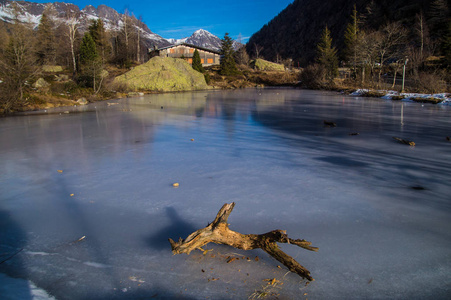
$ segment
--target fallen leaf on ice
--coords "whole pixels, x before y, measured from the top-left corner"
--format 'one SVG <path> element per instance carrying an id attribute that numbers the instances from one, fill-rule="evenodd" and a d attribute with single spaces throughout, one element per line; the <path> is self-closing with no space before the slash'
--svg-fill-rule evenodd
<path id="1" fill-rule="evenodd" d="M 264 281 L 268 281 L 268 285 L 276 285 L 274 284 L 281 282 L 275 279 L 277 278 L 272 278 L 274 279 L 264 279 Z"/>
<path id="2" fill-rule="evenodd" d="M 236 260 L 239 260 L 239 258 L 233 257 L 228 257 L 227 259 L 227 263 L 230 263 Z"/>

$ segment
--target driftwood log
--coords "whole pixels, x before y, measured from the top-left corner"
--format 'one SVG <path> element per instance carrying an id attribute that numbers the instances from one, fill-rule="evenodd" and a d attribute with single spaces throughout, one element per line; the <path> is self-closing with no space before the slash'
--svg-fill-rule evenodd
<path id="1" fill-rule="evenodd" d="M 228 218 L 236 203 L 229 204 L 225 203 L 216 216 L 215 220 L 206 227 L 198 230 L 189 235 L 186 239 L 180 238 L 178 242 L 169 239 L 172 249 L 173 254 L 180 254 L 184 253 L 188 254 L 192 251 L 198 249 L 203 250 L 201 247 L 211 242 L 218 244 L 228 245 L 243 250 L 250 250 L 259 248 L 263 250 L 287 267 L 289 270 L 310 281 L 313 280 L 309 271 L 290 256 L 279 249 L 277 242 L 282 243 L 286 243 L 295 245 L 311 251 L 318 251 L 318 248 L 310 246 L 311 242 L 299 239 L 294 240 L 287 236 L 286 231 L 280 230 L 276 230 L 263 234 L 242 234 L 229 229 Z"/>
<path id="2" fill-rule="evenodd" d="M 415 146 L 415 142 L 408 140 L 403 139 L 396 137 L 391 137 L 400 143 L 411 146 Z"/>
<path id="3" fill-rule="evenodd" d="M 323 122 L 325 126 L 332 127 L 337 127 L 337 124 L 335 122 L 329 121 L 324 120 Z"/>

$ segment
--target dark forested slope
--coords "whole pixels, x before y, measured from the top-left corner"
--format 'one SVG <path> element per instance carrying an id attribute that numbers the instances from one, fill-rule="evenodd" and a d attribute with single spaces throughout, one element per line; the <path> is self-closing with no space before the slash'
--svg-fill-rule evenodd
<path id="1" fill-rule="evenodd" d="M 364 27 L 376 29 L 380 26 L 392 21 L 400 21 L 408 27 L 414 24 L 416 15 L 421 11 L 428 13 L 433 0 L 381 0 L 377 1 L 353 0 L 327 0 L 323 1 L 311 0 L 295 0 L 293 3 L 251 37 L 247 45 L 247 51 L 254 56 L 256 47 L 261 48 L 260 55 L 269 60 L 276 60 L 278 56 L 283 59 L 292 58 L 297 66 L 298 62 L 302 65 L 308 64 L 315 58 L 316 46 L 326 24 L 330 30 L 335 45 L 339 49 L 343 48 L 343 37 L 347 25 L 351 20 L 350 16 L 355 4 L 360 17 L 365 19 Z M 451 1 L 447 0 L 448 8 Z"/>

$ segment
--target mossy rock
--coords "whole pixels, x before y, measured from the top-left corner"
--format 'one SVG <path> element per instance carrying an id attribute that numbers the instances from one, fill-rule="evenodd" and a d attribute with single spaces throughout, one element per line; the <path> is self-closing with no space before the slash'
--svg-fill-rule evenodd
<path id="1" fill-rule="evenodd" d="M 48 73 L 55 73 L 62 72 L 63 70 L 62 66 L 56 65 L 43 65 L 42 67 L 42 71 Z"/>
<path id="2" fill-rule="evenodd" d="M 416 97 L 411 98 L 412 101 L 420 103 L 426 103 L 437 104 L 443 101 L 443 99 L 434 98 L 430 97 L 431 98 Z"/>
<path id="3" fill-rule="evenodd" d="M 284 65 L 271 62 L 261 59 L 255 59 L 251 64 L 252 67 L 257 70 L 264 71 L 283 71 L 285 70 Z"/>
<path id="4" fill-rule="evenodd" d="M 49 87 L 50 85 L 49 83 L 42 78 L 39 78 L 32 86 L 35 88 L 39 89 Z"/>
<path id="5" fill-rule="evenodd" d="M 364 97 L 369 97 L 380 98 L 384 96 L 385 96 L 385 92 L 370 90 L 365 92 L 364 93 L 360 95 Z"/>
<path id="6" fill-rule="evenodd" d="M 183 59 L 170 58 L 164 57 L 154 57 L 145 63 L 136 67 L 130 71 L 122 75 L 115 78 L 114 82 L 126 84 L 128 89 L 131 91 L 178 91 L 201 90 L 209 88 L 205 81 L 204 75 L 203 74 L 192 69 L 191 65 Z"/>

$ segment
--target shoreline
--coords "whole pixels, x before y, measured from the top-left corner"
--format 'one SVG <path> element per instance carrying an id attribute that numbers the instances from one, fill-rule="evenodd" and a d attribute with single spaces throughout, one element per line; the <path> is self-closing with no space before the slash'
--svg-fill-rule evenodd
<path id="1" fill-rule="evenodd" d="M 111 101 L 144 96 L 154 94 L 182 93 L 189 92 L 217 91 L 228 90 L 252 89 L 262 88 L 260 89 L 281 88 L 287 88 L 313 90 L 294 85 L 272 86 L 259 86 L 257 85 L 253 87 L 235 88 L 225 88 L 216 86 L 212 86 L 210 89 L 200 90 L 172 91 L 151 91 L 120 93 L 116 94 L 121 96 L 102 99 L 82 105 L 75 100 L 65 100 L 68 101 L 72 101 L 74 105 L 63 105 L 51 107 L 31 108 L 27 110 L 9 113 L 10 114 L 0 114 L 0 117 L 20 116 L 41 115 L 57 114 L 80 113 L 87 112 L 91 110 L 74 110 L 70 112 L 66 109 L 78 107 L 87 107 L 88 104 L 103 103 L 107 103 Z M 423 103 L 447 105 L 451 105 L 451 93 L 424 94 L 420 93 L 401 93 L 396 91 L 388 90 L 362 89 L 364 88 L 352 89 L 347 88 L 345 89 L 318 89 L 318 91 L 334 91 L 338 93 L 344 93 L 349 96 L 359 97 L 376 98 L 383 100 L 400 101 Z M 52 110 L 52 112 L 48 112 L 47 110 Z"/>

